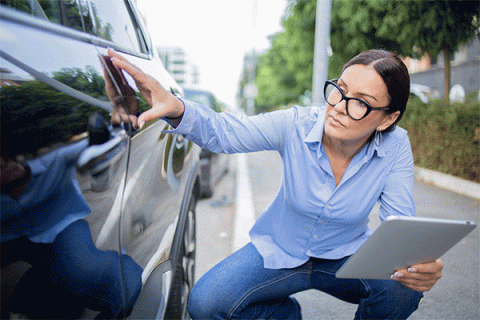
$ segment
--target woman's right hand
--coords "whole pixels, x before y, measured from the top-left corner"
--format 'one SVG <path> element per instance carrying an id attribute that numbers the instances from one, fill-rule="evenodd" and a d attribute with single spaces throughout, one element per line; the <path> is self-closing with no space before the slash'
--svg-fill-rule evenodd
<path id="1" fill-rule="evenodd" d="M 184 111 L 184 104 L 171 93 L 163 88 L 159 82 L 136 67 L 124 58 L 118 54 L 113 49 L 109 49 L 108 53 L 111 58 L 114 65 L 118 68 L 130 74 L 135 81 L 138 89 L 147 102 L 152 108 L 142 113 L 138 118 L 139 128 L 143 127 L 144 123 L 148 121 L 164 117 L 169 118 L 177 118 L 183 115 Z"/>

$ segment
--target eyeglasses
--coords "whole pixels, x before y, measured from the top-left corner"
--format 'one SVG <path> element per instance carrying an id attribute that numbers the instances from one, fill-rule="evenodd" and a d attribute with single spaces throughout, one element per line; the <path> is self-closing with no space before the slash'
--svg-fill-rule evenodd
<path id="1" fill-rule="evenodd" d="M 389 107 L 373 107 L 363 100 L 357 98 L 353 98 L 347 97 L 341 89 L 337 85 L 338 78 L 335 80 L 329 80 L 325 82 L 324 91 L 324 96 L 326 101 L 329 105 L 334 106 L 341 102 L 342 100 L 346 100 L 346 109 L 348 116 L 354 120 L 358 121 L 364 118 L 373 110 L 389 110 Z"/>

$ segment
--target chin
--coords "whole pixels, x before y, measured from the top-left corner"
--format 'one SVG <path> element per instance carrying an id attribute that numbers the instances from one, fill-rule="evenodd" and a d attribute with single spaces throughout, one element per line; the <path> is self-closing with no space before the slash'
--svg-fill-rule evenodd
<path id="1" fill-rule="evenodd" d="M 346 133 L 345 131 L 346 129 L 335 128 L 330 126 L 325 126 L 324 133 L 326 135 L 330 138 L 332 139 L 341 140 L 345 140 L 348 138 Z"/>

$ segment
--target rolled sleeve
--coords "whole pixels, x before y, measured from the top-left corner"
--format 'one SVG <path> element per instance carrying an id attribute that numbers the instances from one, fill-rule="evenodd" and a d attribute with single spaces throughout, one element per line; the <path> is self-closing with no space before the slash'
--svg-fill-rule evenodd
<path id="1" fill-rule="evenodd" d="M 252 152 L 266 150 L 281 150 L 284 142 L 285 136 L 284 131 L 289 127 L 288 123 L 294 120 L 295 112 L 293 109 L 271 112 L 250 117 L 243 115 L 235 115 L 231 113 L 217 113 L 206 107 L 196 103 L 184 100 L 185 110 L 182 120 L 176 128 L 172 130 L 164 131 L 167 133 L 178 133 L 184 135 L 186 139 L 191 141 L 203 148 L 218 153 L 239 153 Z"/>

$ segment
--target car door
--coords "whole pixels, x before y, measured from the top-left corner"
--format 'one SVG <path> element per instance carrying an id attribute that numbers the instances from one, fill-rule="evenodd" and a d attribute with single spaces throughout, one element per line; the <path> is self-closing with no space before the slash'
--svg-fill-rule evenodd
<path id="1" fill-rule="evenodd" d="M 181 89 L 166 72 L 155 53 L 135 6 L 131 1 L 77 0 L 55 1 L 7 0 L 1 2 L 0 31 L 0 63 L 2 185 L 2 319 L 23 313 L 34 318 L 61 318 L 126 317 L 134 307 L 134 317 L 161 317 L 165 314 L 171 290 L 179 290 L 171 296 L 180 297 L 176 304 L 186 312 L 184 303 L 193 282 L 194 247 L 180 244 L 194 235 L 190 205 L 198 172 L 198 148 L 181 136 L 162 133 L 170 125 L 160 120 L 149 123 L 140 132 L 134 128 L 130 120 L 148 107 L 138 94 L 134 81 L 128 75 L 120 74 L 120 79 L 106 57 L 107 48 L 111 47 L 154 77 L 174 93 L 181 93 Z"/>
<path id="2" fill-rule="evenodd" d="M 121 213 L 118 220 L 120 227 L 120 251 L 134 260 L 142 269 L 142 292 L 132 312 L 131 318 L 161 318 L 165 315 L 175 318 L 186 318 L 186 302 L 194 280 L 195 245 L 194 240 L 195 230 L 193 205 L 197 196 L 196 183 L 198 179 L 199 147 L 177 134 L 167 134 L 162 131 L 173 128 L 164 120 L 154 120 L 146 124 L 142 130 L 131 130 L 129 137 L 129 153 L 126 178 L 124 187 Z M 136 40 L 132 43 L 141 43 L 139 47 L 132 49 L 117 42 L 97 40 L 96 44 L 101 53 L 105 54 L 108 47 L 114 47 L 118 53 L 159 81 L 168 90 L 178 95 L 182 95 L 182 90 L 164 68 L 151 42 L 136 8 L 133 2 L 126 2 L 125 13 L 122 17 L 131 17 L 120 22 L 118 16 L 122 1 L 117 0 L 115 14 L 111 14 L 110 5 L 102 1 L 95 1 L 97 20 L 106 21 L 110 25 L 121 30 L 135 30 Z M 137 99 L 126 99 L 126 101 L 134 101 L 138 106 L 125 105 L 125 112 L 134 117 L 149 107 L 139 94 L 134 81 L 127 73 L 121 73 L 119 82 L 125 83 L 125 92 L 135 92 Z M 128 285 L 132 277 L 124 273 L 124 283 Z M 100 233 L 97 244 L 101 243 L 103 233 Z M 133 35 L 127 38 L 132 42 Z"/>
<path id="3" fill-rule="evenodd" d="M 110 317 L 124 316 L 135 302 L 125 298 L 129 295 L 135 299 L 141 287 L 141 267 L 119 250 L 120 222 L 111 217 L 120 217 L 127 171 L 129 127 L 120 122 L 114 123 L 109 120 L 116 110 L 105 89 L 105 69 L 92 34 L 96 33 L 112 40 L 110 26 L 92 18 L 96 7 L 89 1 L 2 1 L 0 30 L 1 112 L 2 200 L 2 318 L 24 313 L 36 318 L 67 317 L 92 317 L 101 312 Z M 132 292 L 127 293 L 123 275 L 124 269 L 123 260 L 127 260 L 137 281 L 132 286 Z M 16 168 L 21 168 L 29 174 L 17 175 Z M 16 195 L 11 189 L 17 190 L 20 182 L 22 187 Z M 130 45 L 129 50 L 137 50 L 138 46 Z"/>

